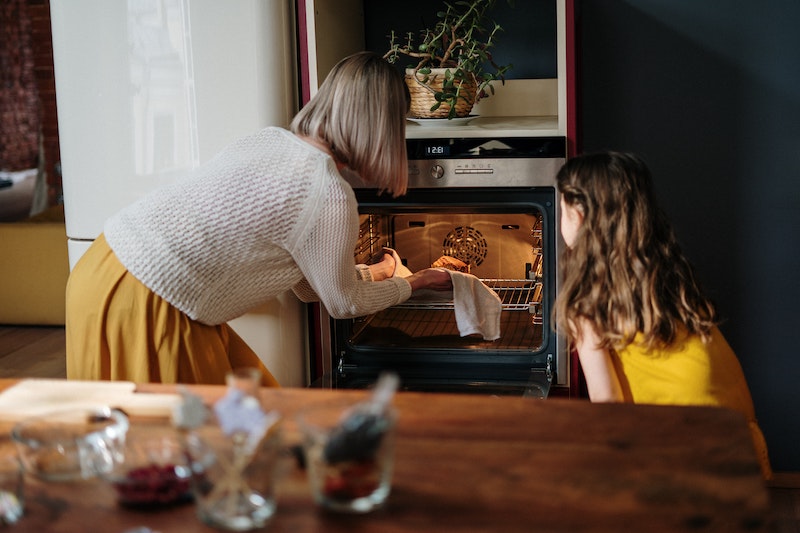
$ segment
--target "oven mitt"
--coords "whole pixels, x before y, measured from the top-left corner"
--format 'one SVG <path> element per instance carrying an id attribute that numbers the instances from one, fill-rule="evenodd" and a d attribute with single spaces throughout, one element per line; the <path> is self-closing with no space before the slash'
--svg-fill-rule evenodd
<path id="1" fill-rule="evenodd" d="M 479 334 L 486 340 L 492 341 L 500 338 L 500 319 L 502 307 L 502 301 L 495 291 L 486 286 L 481 280 L 474 275 L 440 268 L 450 274 L 453 285 L 452 297 L 453 301 L 457 326 L 462 337 L 472 334 Z M 450 299 L 451 294 L 447 291 L 438 291 L 423 290 L 415 292 L 414 299 Z M 387 252 L 391 253 L 396 263 L 394 277 L 408 277 L 413 273 L 403 265 L 396 251 L 390 248 L 383 248 Z"/>
<path id="2" fill-rule="evenodd" d="M 391 254 L 395 261 L 395 271 L 392 277 L 400 277 L 404 278 L 412 275 L 412 273 L 401 261 L 399 256 L 395 250 L 384 246 L 384 251 Z"/>
<path id="3" fill-rule="evenodd" d="M 395 270 L 392 277 L 400 277 L 404 278 L 413 274 L 405 265 L 403 265 L 399 256 L 395 250 L 387 247 L 383 247 L 384 253 L 390 253 L 395 261 Z M 356 268 L 359 272 L 360 280 L 373 281 L 369 266 L 365 264 L 357 264 Z"/>

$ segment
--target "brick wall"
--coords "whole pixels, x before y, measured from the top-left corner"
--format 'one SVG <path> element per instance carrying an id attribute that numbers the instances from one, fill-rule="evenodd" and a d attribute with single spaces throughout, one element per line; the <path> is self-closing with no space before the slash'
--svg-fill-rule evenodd
<path id="1" fill-rule="evenodd" d="M 34 62 L 31 41 L 31 26 L 25 0 L 7 0 L 0 4 L 0 33 L 4 36 L 0 41 L 0 170 L 16 171 L 36 167 L 37 162 L 39 121 L 38 94 L 34 72 Z"/>
<path id="2" fill-rule="evenodd" d="M 61 184 L 60 159 L 55 80 L 54 73 L 49 0 L 26 0 L 31 27 L 31 40 L 34 63 L 34 70 L 38 95 L 43 155 L 48 184 L 48 202 L 50 206 L 61 202 L 62 190 Z"/>
<path id="3" fill-rule="evenodd" d="M 58 169 L 60 160 L 50 19 L 49 0 L 1 0 L 0 5 L 0 58 L 0 170 L 13 171 L 36 167 L 40 161 L 40 132 L 42 163 L 47 174 L 48 188 L 48 205 L 54 205 L 61 200 L 61 177 Z"/>

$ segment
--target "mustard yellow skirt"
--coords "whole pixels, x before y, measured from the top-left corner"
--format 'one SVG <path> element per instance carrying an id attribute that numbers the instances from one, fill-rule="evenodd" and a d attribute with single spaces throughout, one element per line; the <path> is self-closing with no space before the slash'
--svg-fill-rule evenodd
<path id="1" fill-rule="evenodd" d="M 278 386 L 278 382 L 251 348 L 226 324 L 211 326 L 193 320 L 150 290 L 124 268 L 101 234 L 78 262 L 69 277 L 66 292 L 66 351 L 68 379 L 201 384 L 224 384 L 226 374 L 234 368 L 251 367 L 259 368 L 263 374 L 263 385 Z"/>

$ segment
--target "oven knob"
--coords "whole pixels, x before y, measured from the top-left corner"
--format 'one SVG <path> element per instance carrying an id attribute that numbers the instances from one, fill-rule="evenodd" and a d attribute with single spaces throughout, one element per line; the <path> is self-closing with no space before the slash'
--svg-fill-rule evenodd
<path id="1" fill-rule="evenodd" d="M 430 170 L 431 177 L 435 179 L 441 179 L 444 175 L 444 170 L 442 166 L 440 165 L 433 165 Z"/>

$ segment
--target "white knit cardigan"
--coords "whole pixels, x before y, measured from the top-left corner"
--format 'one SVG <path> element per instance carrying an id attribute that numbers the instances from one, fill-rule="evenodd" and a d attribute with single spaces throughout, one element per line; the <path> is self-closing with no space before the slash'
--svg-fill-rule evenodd
<path id="1" fill-rule="evenodd" d="M 109 219 L 103 228 L 108 243 L 126 269 L 150 289 L 193 319 L 213 326 L 237 317 L 291 288 L 303 302 L 320 300 L 335 319 L 366 315 L 407 300 L 412 292 L 409 283 L 399 276 L 378 282 L 359 279 L 353 258 L 359 227 L 357 204 L 352 189 L 340 175 L 331 157 L 281 128 L 267 128 L 228 147 L 207 163 L 193 170 L 187 178 L 154 191 Z"/>

